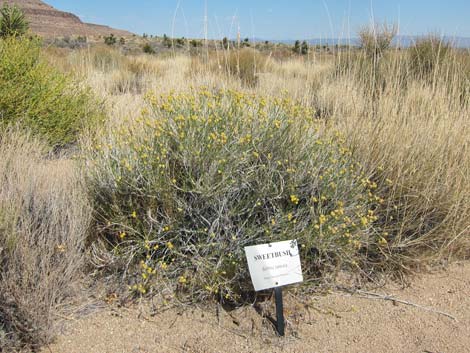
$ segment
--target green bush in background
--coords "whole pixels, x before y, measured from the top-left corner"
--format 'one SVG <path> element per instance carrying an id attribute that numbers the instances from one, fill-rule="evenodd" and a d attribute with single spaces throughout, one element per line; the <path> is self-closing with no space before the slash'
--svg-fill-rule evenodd
<path id="1" fill-rule="evenodd" d="M 143 52 L 147 54 L 155 54 L 155 50 L 153 48 L 149 43 L 145 43 L 142 48 Z"/>
<path id="2" fill-rule="evenodd" d="M 0 127 L 4 127 L 14 124 L 18 124 L 45 138 L 52 147 L 62 147 L 74 143 L 83 129 L 91 126 L 101 119 L 101 114 L 98 110 L 99 106 L 89 91 L 70 77 L 63 74 L 46 63 L 41 56 L 41 49 L 40 42 L 36 39 L 8 37 L 0 40 Z"/>

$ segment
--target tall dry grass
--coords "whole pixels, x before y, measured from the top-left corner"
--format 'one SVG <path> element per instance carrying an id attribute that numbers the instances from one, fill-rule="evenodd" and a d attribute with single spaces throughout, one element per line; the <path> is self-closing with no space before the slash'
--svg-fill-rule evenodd
<path id="1" fill-rule="evenodd" d="M 344 131 L 367 173 L 377 179 L 382 187 L 382 193 L 387 195 L 389 203 L 383 210 L 383 227 L 390 235 L 390 254 L 386 255 L 387 264 L 406 270 L 411 266 L 418 266 L 425 261 L 448 258 L 456 255 L 469 256 L 470 210 L 468 202 L 470 198 L 470 126 L 469 122 L 470 110 L 468 90 L 470 73 L 463 65 L 459 53 L 448 49 L 445 61 L 439 56 L 435 66 L 430 69 L 417 75 L 413 59 L 416 48 L 411 48 L 407 53 L 389 52 L 373 73 L 380 84 L 370 83 L 371 78 L 360 76 L 363 63 L 354 61 L 348 71 L 339 76 L 340 80 L 349 80 L 351 86 L 349 91 L 338 91 L 330 96 L 330 105 L 337 107 L 331 119 Z"/>
<path id="2" fill-rule="evenodd" d="M 80 174 L 72 161 L 64 159 L 50 159 L 45 145 L 32 137 L 16 129 L 11 129 L 0 134 L 0 243 L 0 350 L 13 350 L 27 348 L 34 349 L 50 341 L 54 334 L 57 315 L 74 301 L 81 270 L 85 262 L 84 242 L 90 222 L 90 209 L 87 203 Z"/>

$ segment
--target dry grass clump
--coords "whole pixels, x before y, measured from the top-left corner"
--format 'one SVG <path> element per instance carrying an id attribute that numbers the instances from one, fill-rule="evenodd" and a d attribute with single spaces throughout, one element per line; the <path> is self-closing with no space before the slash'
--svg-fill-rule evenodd
<path id="1" fill-rule="evenodd" d="M 428 36 L 430 37 L 418 39 L 409 50 L 410 69 L 413 74 L 420 78 L 427 78 L 433 74 L 439 74 L 444 65 L 453 61 L 449 57 L 451 53 L 451 45 L 442 39 L 436 36 Z"/>
<path id="2" fill-rule="evenodd" d="M 196 73 L 204 72 L 208 70 L 213 72 L 220 76 L 227 76 L 239 81 L 243 85 L 250 88 L 256 87 L 259 80 L 259 75 L 272 70 L 272 63 L 268 56 L 252 48 L 244 48 L 237 50 L 224 50 L 212 53 L 208 56 L 196 57 L 192 59 L 192 71 Z"/>
<path id="3" fill-rule="evenodd" d="M 469 221 L 470 209 L 467 201 L 470 197 L 469 178 L 470 174 L 469 147 L 470 128 L 466 122 L 469 115 L 468 105 L 463 107 L 455 96 L 453 104 L 442 85 L 436 92 L 431 87 L 416 83 L 410 86 L 410 90 L 400 96 L 385 94 L 378 98 L 378 111 L 372 119 L 353 119 L 341 122 L 345 127 L 351 142 L 356 148 L 357 156 L 380 180 L 380 192 L 386 195 L 390 203 L 382 212 L 384 216 L 384 226 L 390 234 L 390 250 L 395 256 L 392 264 L 404 269 L 413 264 L 418 264 L 427 257 L 440 258 L 454 254 L 468 254 Z"/>
<path id="4" fill-rule="evenodd" d="M 433 66 L 429 66 L 419 75 L 414 75 L 409 58 L 416 56 L 412 47 L 408 53 L 386 53 L 381 59 L 377 75 L 361 76 L 362 61 L 351 61 L 351 70 L 339 75 L 345 79 L 351 78 L 350 71 L 356 78 L 352 83 L 361 94 L 355 96 L 354 109 L 350 110 L 353 96 L 340 95 L 332 100 L 331 105 L 339 108 L 333 118 L 347 136 L 358 158 L 377 182 L 379 191 L 390 202 L 380 211 L 384 230 L 389 236 L 388 241 L 390 253 L 378 261 L 378 265 L 407 271 L 431 260 L 461 255 L 469 256 L 470 212 L 467 200 L 470 196 L 470 161 L 469 156 L 470 134 L 468 119 L 470 112 L 468 89 L 469 77 L 458 63 L 456 50 L 447 49 L 445 60 Z M 373 81 L 380 76 L 380 85 Z"/>
<path id="5" fill-rule="evenodd" d="M 95 76 L 94 80 L 102 80 L 102 84 L 105 88 L 106 92 L 113 95 L 128 94 L 141 94 L 145 92 L 150 81 L 160 77 L 162 71 L 158 62 L 150 59 L 147 55 L 133 55 L 125 56 L 114 49 L 103 48 L 103 49 L 95 49 L 78 53 L 76 60 L 83 62 L 83 66 L 92 72 L 86 73 L 90 77 Z"/>
<path id="6" fill-rule="evenodd" d="M 117 263 L 130 265 L 140 264 L 140 278 L 131 286 L 132 290 L 142 293 L 157 290 L 165 278 L 193 300 L 215 295 L 225 301 L 242 302 L 245 294 L 252 291 L 243 250 L 246 245 L 296 238 L 300 244 L 305 278 L 316 278 L 321 274 L 363 262 L 363 253 L 377 253 L 384 243 L 382 236 L 374 226 L 377 205 L 385 201 L 374 195 L 376 184 L 363 175 L 341 137 L 324 133 L 322 121 L 315 120 L 313 112 L 293 103 L 288 99 L 266 99 L 233 91 L 214 92 L 203 89 L 196 92 L 149 98 L 149 105 L 135 121 L 128 120 L 106 131 L 89 148 L 87 162 L 91 195 L 95 200 L 98 236 L 106 240 L 108 250 Z M 131 265 L 120 269 L 128 273 L 134 271 Z"/>
<path id="7" fill-rule="evenodd" d="M 89 83 L 96 89 L 103 88 L 107 94 L 115 95 L 128 94 L 144 94 L 151 82 L 161 78 L 165 68 L 158 61 L 147 55 L 126 55 L 117 49 L 99 46 L 91 48 L 78 50 L 69 53 L 69 55 L 64 56 L 64 52 L 48 49 L 46 52 L 49 59 L 52 63 L 66 71 L 71 71 L 80 76 L 90 79 Z"/>
<path id="8" fill-rule="evenodd" d="M 0 185 L 0 349 L 5 351 L 26 348 L 35 349 L 51 340 L 53 336 L 56 314 L 67 306 L 73 299 L 77 280 L 80 276 L 80 270 L 84 264 L 84 242 L 90 222 L 91 213 L 86 201 L 82 183 L 73 162 L 65 160 L 49 160 L 45 145 L 17 130 L 11 129 L 0 134 L 0 177 L 2 181 Z"/>
<path id="9" fill-rule="evenodd" d="M 289 96 L 298 101 L 301 101 L 306 104 L 310 104 L 312 100 L 312 96 L 317 94 L 321 87 L 329 80 L 333 60 L 328 58 L 314 58 L 310 59 L 298 58 L 294 58 L 284 61 L 278 61 L 270 60 L 269 71 L 263 73 L 259 75 L 259 81 L 256 90 L 270 96 L 277 96 L 281 93 L 288 92 Z M 312 106 L 318 111 L 321 108 L 317 105 Z"/>

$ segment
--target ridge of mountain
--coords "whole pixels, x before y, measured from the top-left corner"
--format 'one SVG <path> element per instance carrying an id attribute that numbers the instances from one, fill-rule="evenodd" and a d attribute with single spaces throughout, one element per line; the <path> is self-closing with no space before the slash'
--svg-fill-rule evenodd
<path id="1" fill-rule="evenodd" d="M 52 38 L 72 36 L 106 36 L 112 34 L 119 36 L 127 37 L 133 34 L 125 30 L 115 29 L 105 25 L 86 23 L 81 21 L 79 17 L 73 13 L 61 11 L 46 3 L 40 0 L 0 0 L 0 5 L 6 4 L 11 5 L 15 5 L 23 10 L 28 21 L 29 21 L 32 32 L 46 38 Z"/>

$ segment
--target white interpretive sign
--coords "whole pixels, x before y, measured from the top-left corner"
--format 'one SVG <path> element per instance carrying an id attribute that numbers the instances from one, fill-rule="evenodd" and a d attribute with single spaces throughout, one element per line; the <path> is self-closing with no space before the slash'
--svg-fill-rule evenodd
<path id="1" fill-rule="evenodd" d="M 279 287 L 303 281 L 298 245 L 296 240 L 285 241 L 245 247 L 245 252 L 247 259 L 249 270 L 255 291 Z"/>

